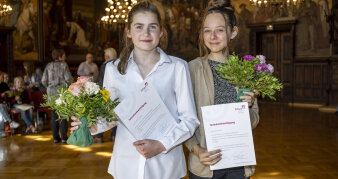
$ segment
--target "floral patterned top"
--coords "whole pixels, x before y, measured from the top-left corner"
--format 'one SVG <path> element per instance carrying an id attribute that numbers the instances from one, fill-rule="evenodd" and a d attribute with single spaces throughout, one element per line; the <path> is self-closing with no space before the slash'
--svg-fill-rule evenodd
<path id="1" fill-rule="evenodd" d="M 222 104 L 231 103 L 235 102 L 237 94 L 235 87 L 235 85 L 229 84 L 228 81 L 220 76 L 219 75 L 215 69 L 219 64 L 224 65 L 224 63 L 216 62 L 218 61 L 208 60 L 209 65 L 210 65 L 213 76 L 214 86 L 215 91 L 215 95 L 214 104 Z"/>
<path id="2" fill-rule="evenodd" d="M 62 61 L 55 61 L 48 63 L 44 71 L 41 81 L 43 85 L 47 88 L 47 94 L 49 98 L 51 95 L 55 95 L 59 86 L 63 86 L 71 84 L 73 82 L 73 78 L 70 71 L 68 66 L 67 63 L 66 63 Z"/>

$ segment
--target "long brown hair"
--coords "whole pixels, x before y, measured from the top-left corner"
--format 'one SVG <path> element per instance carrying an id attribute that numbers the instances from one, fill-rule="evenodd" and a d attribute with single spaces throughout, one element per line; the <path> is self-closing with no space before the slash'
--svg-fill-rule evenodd
<path id="1" fill-rule="evenodd" d="M 33 62 L 31 61 L 27 61 L 23 63 L 24 68 L 26 67 L 28 69 L 23 69 L 25 70 L 25 75 L 29 76 L 30 78 L 32 76 L 35 70 L 35 67 Z"/>
<path id="2" fill-rule="evenodd" d="M 164 29 L 164 24 L 163 20 L 160 15 L 159 8 L 154 4 L 149 1 L 145 0 L 138 3 L 132 8 L 128 15 L 128 22 L 127 22 L 123 37 L 124 45 L 123 43 L 123 48 L 120 55 L 120 61 L 117 68 L 120 73 L 120 74 L 125 75 L 129 57 L 129 56 L 134 47 L 133 43 L 131 39 L 127 37 L 127 30 L 131 28 L 131 24 L 133 21 L 133 16 L 139 12 L 150 12 L 156 15 L 162 32 L 163 32 L 163 34 L 160 40 L 159 45 L 161 49 L 166 50 L 167 44 L 167 32 L 165 28 Z"/>
<path id="3" fill-rule="evenodd" d="M 205 10 L 200 29 L 199 38 L 199 42 L 198 42 L 200 54 L 201 57 L 205 56 L 209 54 L 209 51 L 206 45 L 205 44 L 203 36 L 204 36 L 204 25 L 207 15 L 214 13 L 220 13 L 224 18 L 226 24 L 230 25 L 231 29 L 232 30 L 237 24 L 236 17 L 235 17 L 233 8 L 231 5 L 230 0 L 211 0 L 208 4 L 207 8 Z"/>

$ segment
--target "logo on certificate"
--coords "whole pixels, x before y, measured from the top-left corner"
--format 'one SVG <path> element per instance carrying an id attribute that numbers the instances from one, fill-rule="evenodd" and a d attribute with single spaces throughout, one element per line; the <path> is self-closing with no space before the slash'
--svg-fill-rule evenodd
<path id="1" fill-rule="evenodd" d="M 246 107 L 246 105 L 241 105 L 241 107 L 236 107 L 234 108 L 236 112 L 237 110 L 239 113 L 243 113 Z"/>

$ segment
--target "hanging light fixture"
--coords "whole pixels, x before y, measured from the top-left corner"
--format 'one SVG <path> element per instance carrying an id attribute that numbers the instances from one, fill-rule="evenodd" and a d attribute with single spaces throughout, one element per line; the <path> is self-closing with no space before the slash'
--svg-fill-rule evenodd
<path id="1" fill-rule="evenodd" d="M 107 24 L 118 23 L 123 23 L 128 22 L 128 13 L 137 2 L 137 0 L 107 0 L 108 5 L 105 9 L 106 13 L 106 15 L 101 18 L 101 21 Z"/>
<path id="2" fill-rule="evenodd" d="M 284 9 L 287 11 L 287 16 L 289 17 L 293 17 L 297 10 L 297 6 L 299 3 L 305 1 L 303 0 L 249 0 L 252 6 L 253 6 L 258 9 L 263 8 L 267 10 L 267 11 L 264 12 L 272 12 L 277 9 L 281 10 Z"/>
<path id="3" fill-rule="evenodd" d="M 10 4 L 6 2 L 8 1 L 4 0 L 0 0 L 0 16 L 4 16 L 8 15 L 12 12 L 12 8 Z"/>
<path id="4" fill-rule="evenodd" d="M 260 7 L 264 6 L 262 7 L 281 6 L 285 5 L 288 6 L 293 6 L 297 5 L 298 1 L 301 1 L 299 0 L 250 0 L 250 3 L 254 6 Z"/>

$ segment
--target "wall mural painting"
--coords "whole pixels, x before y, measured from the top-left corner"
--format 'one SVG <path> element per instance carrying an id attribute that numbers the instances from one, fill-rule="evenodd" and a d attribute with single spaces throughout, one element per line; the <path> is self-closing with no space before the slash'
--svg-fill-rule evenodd
<path id="1" fill-rule="evenodd" d="M 98 1 L 92 0 L 83 1 L 79 0 L 74 0 L 70 3 L 66 0 L 43 0 L 44 9 L 43 14 L 43 18 L 45 49 L 45 54 L 50 54 L 51 49 L 58 47 L 64 48 L 69 54 L 67 58 L 70 61 L 75 61 L 84 60 L 84 54 L 88 51 L 95 53 L 98 60 L 101 60 L 104 48 L 113 47 L 118 51 L 121 50 L 121 44 L 119 44 L 119 38 L 122 39 L 123 24 L 115 24 L 109 27 L 100 23 L 101 16 L 104 15 L 104 8 L 107 6 L 105 0 Z M 167 50 L 169 54 L 178 56 L 188 61 L 195 58 L 199 55 L 197 44 L 199 26 L 199 20 L 201 15 L 200 10 L 204 1 L 184 0 L 158 0 L 164 6 L 161 14 L 165 19 L 168 36 L 169 45 Z"/>
<path id="2" fill-rule="evenodd" d="M 163 11 L 162 13 L 165 18 L 165 23 L 167 31 L 168 37 L 168 46 L 167 50 L 170 55 L 177 56 L 188 61 L 192 60 L 199 56 L 198 45 L 198 33 L 200 28 L 199 23 L 203 1 L 191 1 L 184 0 L 180 1 L 176 0 L 172 1 L 166 1 L 164 0 L 159 2 L 161 2 L 163 7 Z"/>
<path id="3" fill-rule="evenodd" d="M 235 10 L 235 14 L 237 18 L 237 25 L 239 29 L 239 31 L 238 35 L 235 39 L 230 42 L 230 51 L 240 55 L 241 56 L 245 56 L 243 55 L 249 54 L 249 41 L 250 29 L 246 28 L 248 23 L 253 23 L 254 19 L 252 11 L 253 11 L 251 5 L 247 2 L 249 1 L 245 1 L 241 0 L 243 1 L 232 1 L 232 4 Z M 257 20 L 257 15 L 256 18 Z"/>
<path id="4" fill-rule="evenodd" d="M 45 57 L 49 57 L 52 48 L 62 47 L 70 54 L 69 59 L 82 60 L 83 54 L 89 51 L 96 53 L 98 57 L 102 56 L 103 49 L 109 47 L 113 47 L 119 50 L 119 43 L 118 38 L 121 38 L 121 29 L 117 33 L 118 28 L 106 29 L 99 21 L 104 12 L 106 1 L 101 1 L 89 0 L 85 1 L 77 0 L 70 1 L 66 0 L 43 0 L 43 37 L 38 37 L 37 30 L 37 0 L 9 0 L 13 8 L 13 13 L 9 16 L 0 19 L 0 25 L 17 27 L 17 29 L 14 33 L 14 60 L 37 60 L 38 38 L 44 38 Z M 255 8 L 249 4 L 249 0 L 237 0 L 232 1 L 238 21 L 239 31 L 239 35 L 232 43 L 230 51 L 234 51 L 240 55 L 249 54 L 249 37 L 250 31 L 247 27 L 247 23 L 258 23 L 293 20 L 297 19 L 296 32 L 296 56 L 330 56 L 329 33 L 330 27 L 327 21 L 327 15 L 332 6 L 332 0 L 305 0 L 298 4 L 296 9 L 286 8 L 277 8 L 273 9 L 259 8 Z M 162 15 L 165 17 L 166 27 L 168 34 L 168 53 L 182 58 L 189 61 L 199 56 L 198 45 L 198 36 L 203 7 L 207 1 L 181 0 L 159 0 L 163 7 Z"/>
<path id="5" fill-rule="evenodd" d="M 330 32 L 330 40 L 333 44 L 333 55 L 338 56 L 338 1 L 335 1 L 335 4 L 333 6 L 333 11 L 331 12 L 330 19 L 331 23 Z"/>
<path id="6" fill-rule="evenodd" d="M 13 50 L 14 60 L 38 60 L 38 31 L 37 26 L 38 28 L 37 14 L 38 0 L 10 0 L 7 2 L 11 3 L 13 10 L 11 14 L 0 19 L 0 25 L 3 26 L 15 27 L 17 29 L 13 33 Z"/>
<path id="7" fill-rule="evenodd" d="M 329 13 L 329 4 L 332 8 L 332 0 L 330 3 L 326 0 L 315 0 L 317 1 L 310 0 L 306 0 L 302 3 L 301 3 L 298 9 L 297 18 L 298 22 L 296 28 L 296 56 L 330 56 L 329 33 L 329 24 L 326 20 Z"/>
<path id="8" fill-rule="evenodd" d="M 238 21 L 239 31 L 239 35 L 232 43 L 230 51 L 234 51 L 240 55 L 249 54 L 249 37 L 250 31 L 247 27 L 247 23 L 262 23 L 293 20 L 297 19 L 296 32 L 296 56 L 330 56 L 329 33 L 329 25 L 326 20 L 327 15 L 332 5 L 332 0 L 304 0 L 294 9 L 289 7 L 268 9 L 266 8 L 255 8 L 249 4 L 249 0 L 237 0 L 232 1 Z M 103 1 L 88 0 L 88 1 L 73 0 L 71 4 L 65 0 L 45 0 L 44 4 L 47 8 L 44 7 L 44 30 L 46 42 L 46 50 L 60 45 L 71 52 L 90 51 L 95 51 L 99 56 L 103 49 L 107 47 L 113 47 L 119 50 L 119 44 L 116 38 L 121 37 L 121 32 L 117 32 L 117 27 L 109 30 L 100 25 L 98 20 L 102 15 L 105 4 Z M 165 18 L 166 26 L 168 33 L 168 53 L 182 58 L 189 61 L 200 55 L 197 47 L 200 21 L 203 7 L 207 1 L 181 0 L 159 0 L 164 8 L 162 13 Z M 45 22 L 50 21 L 51 23 Z"/>
<path id="9" fill-rule="evenodd" d="M 330 24 L 330 31 L 329 29 L 330 35 L 330 41 L 333 45 L 333 55 L 337 57 L 338 55 L 338 2 L 337 0 L 333 0 L 333 3 L 330 15 L 329 14 L 329 18 L 328 18 L 331 23 Z"/>
<path id="10" fill-rule="evenodd" d="M 263 23 L 283 21 L 293 20 L 297 19 L 296 30 L 296 56 L 330 56 L 329 31 L 329 24 L 327 21 L 327 16 L 332 6 L 332 0 L 305 0 L 298 4 L 296 8 L 292 9 L 291 7 L 284 6 L 284 8 L 276 8 L 268 9 L 263 7 L 259 8 L 255 8 L 250 5 L 248 0 L 239 0 L 237 1 L 232 1 L 235 8 L 238 19 L 238 23 L 240 31 L 239 36 L 233 43 L 235 43 L 235 51 L 241 54 L 248 53 L 249 49 L 248 44 L 242 42 L 248 42 L 249 38 L 249 31 L 246 27 L 246 23 Z"/>
<path id="11" fill-rule="evenodd" d="M 94 17 L 95 13 L 95 0 L 81 1 L 53 0 L 47 0 L 43 2 L 44 9 L 43 12 L 43 24 L 45 44 L 45 53 L 47 57 L 53 48 L 64 48 L 68 54 L 68 60 L 83 60 L 85 53 L 89 51 L 93 52 L 97 51 L 100 46 L 95 44 L 95 39 L 94 35 L 96 28 L 96 22 Z"/>

